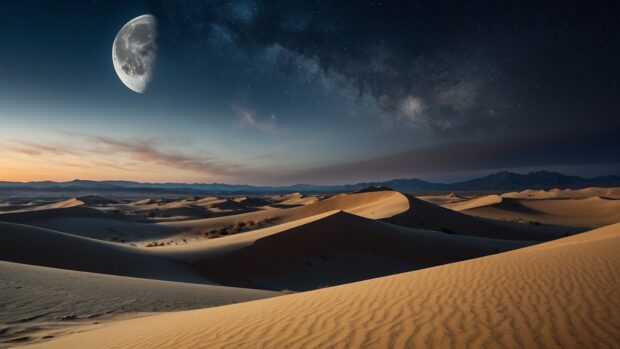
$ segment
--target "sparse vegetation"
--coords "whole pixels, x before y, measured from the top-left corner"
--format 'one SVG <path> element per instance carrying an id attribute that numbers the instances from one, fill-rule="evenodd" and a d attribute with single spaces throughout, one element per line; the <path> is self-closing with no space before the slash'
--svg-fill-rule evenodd
<path id="1" fill-rule="evenodd" d="M 265 226 L 271 225 L 275 220 L 275 218 L 269 217 L 257 222 L 253 220 L 237 222 L 221 228 L 217 229 L 213 229 L 209 231 L 203 232 L 204 236 L 209 239 L 218 238 L 224 236 L 231 235 L 255 229 L 261 228 Z"/>

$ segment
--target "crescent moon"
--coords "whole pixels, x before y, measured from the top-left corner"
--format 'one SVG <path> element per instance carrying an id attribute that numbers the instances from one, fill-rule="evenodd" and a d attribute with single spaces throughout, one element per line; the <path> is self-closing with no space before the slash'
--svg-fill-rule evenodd
<path id="1" fill-rule="evenodd" d="M 122 27 L 116 36 L 112 48 L 112 58 L 114 67 L 117 74 L 121 81 L 130 89 L 138 93 L 143 93 L 146 89 L 152 77 L 154 65 L 157 54 L 157 19 L 153 15 L 147 14 L 135 18 L 131 20 Z"/>

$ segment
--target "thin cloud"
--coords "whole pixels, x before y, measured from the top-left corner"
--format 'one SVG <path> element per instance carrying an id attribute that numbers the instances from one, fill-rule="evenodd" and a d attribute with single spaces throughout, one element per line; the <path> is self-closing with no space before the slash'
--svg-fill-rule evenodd
<path id="1" fill-rule="evenodd" d="M 13 141 L 11 142 L 3 142 L 2 147 L 7 151 L 12 153 L 32 156 L 51 155 L 75 155 L 76 153 L 74 150 L 66 148 L 61 144 L 56 144 L 52 143 L 48 144 L 44 144 L 26 141 Z"/>
<path id="2" fill-rule="evenodd" d="M 258 121 L 254 114 L 246 108 L 243 107 L 238 104 L 234 103 L 230 105 L 232 109 L 239 117 L 241 126 L 253 128 L 262 132 L 271 134 L 275 133 L 275 120 L 271 120 L 267 122 Z"/>
<path id="3" fill-rule="evenodd" d="M 348 183 L 357 181 L 380 180 L 427 175 L 458 173 L 477 171 L 531 167 L 543 167 L 599 165 L 619 164 L 617 156 L 620 152 L 620 145 L 614 143 L 613 133 L 606 133 L 579 137 L 568 134 L 559 135 L 478 142 L 461 142 L 416 149 L 370 159 L 310 169 L 275 178 L 273 183 L 295 183 L 300 182 L 323 183 Z"/>
<path id="4" fill-rule="evenodd" d="M 74 135 L 66 143 L 38 143 L 14 140 L 1 143 L 5 154 L 27 161 L 38 158 L 34 161 L 44 161 L 66 166 L 70 163 L 76 165 L 78 160 L 82 166 L 108 168 L 130 172 L 142 170 L 144 166 L 156 165 L 176 170 L 184 170 L 203 175 L 207 178 L 219 179 L 224 178 L 235 179 L 258 174 L 243 165 L 221 160 L 204 154 L 192 155 L 166 149 L 161 143 L 151 139 L 123 139 L 108 137 L 81 135 Z"/>
<path id="5" fill-rule="evenodd" d="M 102 145 L 108 150 L 125 154 L 135 160 L 145 163 L 154 163 L 173 168 L 182 169 L 205 173 L 211 175 L 231 175 L 236 173 L 242 166 L 235 164 L 221 162 L 216 159 L 205 156 L 194 156 L 163 151 L 157 147 L 156 142 L 149 140 L 122 140 L 114 138 L 104 137 L 91 137 L 97 144 Z"/>

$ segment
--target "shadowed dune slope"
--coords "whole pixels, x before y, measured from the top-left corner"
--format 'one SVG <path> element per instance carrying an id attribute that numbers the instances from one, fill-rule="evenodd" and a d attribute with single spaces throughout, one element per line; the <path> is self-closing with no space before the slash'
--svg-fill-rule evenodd
<path id="1" fill-rule="evenodd" d="M 617 187 L 613 188 L 605 188 L 589 187 L 591 188 L 577 189 L 563 189 L 541 190 L 526 190 L 519 192 L 513 192 L 502 194 L 502 197 L 517 199 L 583 199 L 598 196 L 613 199 L 620 199 L 620 188 Z"/>
<path id="2" fill-rule="evenodd" d="M 449 348 L 536 348 L 551 347 L 574 348 L 618 348 L 620 342 L 620 223 L 612 226 L 524 249 L 432 268 L 309 292 L 215 308 L 165 314 L 120 322 L 46 343 L 49 348 L 87 347 L 92 348 L 169 348 L 241 347 L 246 348 L 352 348 L 426 347 Z"/>
<path id="3" fill-rule="evenodd" d="M 72 206 L 68 207 L 47 208 L 38 210 L 16 211 L 0 214 L 0 221 L 19 223 L 27 223 L 42 220 L 54 219 L 68 217 L 93 218 L 109 218 L 111 215 L 96 209 L 83 206 Z"/>
<path id="4" fill-rule="evenodd" d="M 306 205 L 313 204 L 319 201 L 317 197 L 313 196 L 306 196 L 300 193 L 294 193 L 290 194 L 273 196 L 272 198 L 277 204 L 282 205 L 301 206 Z"/>
<path id="5" fill-rule="evenodd" d="M 109 274 L 185 282 L 208 283 L 205 279 L 190 266 L 180 262 L 166 259 L 151 255 L 148 251 L 130 247 L 71 235 L 51 230 L 13 223 L 0 222 L 0 260 L 58 268 Z"/>
<path id="6" fill-rule="evenodd" d="M 442 195 L 424 195 L 416 196 L 418 199 L 438 205 L 442 205 L 460 202 L 469 200 L 468 198 L 452 193 L 448 194 Z"/>
<path id="7" fill-rule="evenodd" d="M 474 208 L 496 204 L 502 202 L 502 197 L 498 195 L 488 195 L 458 202 L 450 203 L 443 204 L 442 207 L 448 208 L 455 211 L 461 211 Z"/>
<path id="8" fill-rule="evenodd" d="M 47 204 L 31 206 L 24 208 L 17 209 L 3 212 L 0 214 L 4 215 L 29 212 L 59 209 L 76 207 L 84 205 L 84 202 L 76 198 L 73 198 L 61 201 Z"/>
<path id="9" fill-rule="evenodd" d="M 424 229 L 440 230 L 448 233 L 477 236 L 499 239 L 542 241 L 547 241 L 564 236 L 565 232 L 546 229 L 544 227 L 522 224 L 508 224 L 504 222 L 496 222 L 489 220 L 475 217 L 432 204 L 409 195 L 406 195 L 409 202 L 409 209 L 386 219 L 384 221 L 395 224 L 405 226 Z"/>
<path id="10" fill-rule="evenodd" d="M 155 239 L 164 237 L 173 231 L 169 228 L 153 224 L 141 222 L 139 218 L 107 212 L 94 208 L 79 205 L 77 206 L 60 207 L 0 214 L 0 221 L 29 225 L 63 232 L 74 235 L 104 239 L 115 237 L 119 241 L 135 241 Z"/>
<path id="11" fill-rule="evenodd" d="M 468 209 L 462 212 L 475 216 L 493 219 L 533 221 L 549 224 L 565 225 L 594 228 L 620 221 L 620 200 L 608 199 L 597 196 L 581 199 L 518 199 L 504 198 L 500 203 Z"/>
<path id="12" fill-rule="evenodd" d="M 45 337 L 62 335 L 82 329 L 80 325 L 90 325 L 95 322 L 108 321 L 119 317 L 136 316 L 140 313 L 146 313 L 203 308 L 265 298 L 280 294 L 274 292 L 143 279 L 91 273 L 43 267 L 0 261 L 0 293 L 2 297 L 0 304 L 0 347 L 13 343 L 29 343 L 38 341 Z"/>
<path id="13" fill-rule="evenodd" d="M 403 194 L 392 191 L 382 191 L 354 194 L 344 194 L 303 206 L 284 209 L 273 209 L 222 217 L 178 222 L 158 223 L 166 227 L 173 228 L 181 232 L 202 233 L 217 228 L 241 222 L 253 221 L 258 222 L 268 219 L 275 224 L 286 223 L 335 210 L 343 210 L 367 218 L 376 219 L 388 217 L 405 211 L 409 208 L 407 199 Z"/>
<path id="14" fill-rule="evenodd" d="M 268 228 L 264 232 L 260 231 L 218 239 L 217 243 L 208 243 L 192 246 L 173 246 L 155 250 L 168 256 L 181 259 L 191 263 L 204 273 L 207 277 L 226 285 L 255 288 L 304 290 L 356 281 L 478 257 L 525 246 L 532 243 L 452 235 L 434 231 L 427 231 L 402 227 L 364 218 L 341 211 L 335 211 L 310 218 L 298 225 Z"/>

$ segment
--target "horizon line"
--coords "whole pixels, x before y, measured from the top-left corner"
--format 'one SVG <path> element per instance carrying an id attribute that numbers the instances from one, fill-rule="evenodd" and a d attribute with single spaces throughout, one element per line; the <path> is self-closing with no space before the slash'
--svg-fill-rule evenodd
<path id="1" fill-rule="evenodd" d="M 49 180 L 27 181 L 14 181 L 0 180 L 0 183 L 21 184 L 49 183 L 62 184 L 76 182 L 94 182 L 98 183 L 115 182 L 124 182 L 149 185 L 164 185 L 168 184 L 183 185 L 217 185 L 240 186 L 265 187 L 288 187 L 305 185 L 310 186 L 324 187 L 335 186 L 341 186 L 361 184 L 368 184 L 386 182 L 398 180 L 418 180 L 432 184 L 456 184 L 472 180 L 479 179 L 502 173 L 507 173 L 521 175 L 529 175 L 539 173 L 546 173 L 557 174 L 568 177 L 575 177 L 583 179 L 592 179 L 606 177 L 611 177 L 620 176 L 619 174 L 607 174 L 588 177 L 575 175 L 569 175 L 561 172 L 544 170 L 524 172 L 520 172 L 505 170 L 501 170 L 484 175 L 474 176 L 463 180 L 447 182 L 439 182 L 423 179 L 419 177 L 402 177 L 379 180 L 370 180 L 332 184 L 316 184 L 299 182 L 292 184 L 260 184 L 238 183 L 214 182 L 146 182 L 122 179 L 105 179 L 101 180 L 91 179 L 83 179 L 77 178 L 70 180 L 61 181 Z"/>

